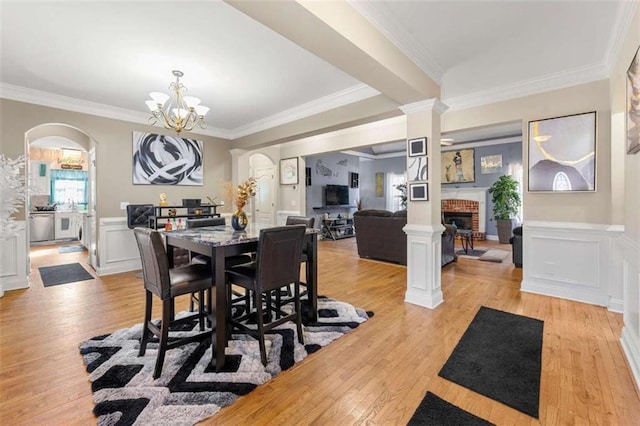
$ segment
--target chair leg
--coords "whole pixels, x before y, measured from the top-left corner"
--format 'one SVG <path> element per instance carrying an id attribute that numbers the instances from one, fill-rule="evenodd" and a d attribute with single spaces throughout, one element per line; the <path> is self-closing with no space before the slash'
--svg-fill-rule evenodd
<path id="1" fill-rule="evenodd" d="M 161 335 L 159 338 L 159 345 L 156 363 L 154 371 L 153 378 L 156 379 L 161 375 L 162 370 L 167 346 L 169 326 L 171 321 L 172 308 L 173 304 L 173 299 L 163 300 L 163 310 L 161 328 Z"/>
<path id="2" fill-rule="evenodd" d="M 150 331 L 147 324 L 151 321 L 151 317 L 152 305 L 153 297 L 151 292 L 145 290 L 146 294 L 145 307 L 145 314 L 142 334 L 138 356 L 142 356 L 145 354 L 146 348 L 150 335 Z"/>
<path id="3" fill-rule="evenodd" d="M 296 320 L 297 330 L 298 336 L 298 340 L 300 344 L 304 344 L 304 339 L 302 327 L 301 301 L 300 300 L 300 286 L 299 282 L 296 282 L 294 291 L 295 293 L 295 298 Z"/>
<path id="4" fill-rule="evenodd" d="M 261 295 L 258 294 L 258 292 L 254 292 L 256 301 L 255 299 L 257 318 L 257 328 L 259 336 L 258 337 L 260 349 L 261 360 L 263 365 L 266 366 L 267 364 L 266 349 L 265 338 L 264 321 L 262 308 Z"/>
<path id="5" fill-rule="evenodd" d="M 198 308 L 198 315 L 199 320 L 200 332 L 204 330 L 205 311 L 206 307 L 204 306 L 205 294 L 204 290 L 199 290 L 198 295 L 199 300 L 200 302 Z"/>
<path id="6" fill-rule="evenodd" d="M 190 296 L 189 311 L 192 312 L 193 312 L 194 308 L 194 301 L 195 293 L 191 293 Z"/>

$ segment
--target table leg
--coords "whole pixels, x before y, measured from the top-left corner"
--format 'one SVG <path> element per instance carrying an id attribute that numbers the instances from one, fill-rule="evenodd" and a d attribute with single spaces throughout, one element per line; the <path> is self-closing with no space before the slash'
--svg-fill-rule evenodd
<path id="1" fill-rule="evenodd" d="M 223 248 L 218 247 L 215 251 L 211 263 L 213 268 L 212 272 L 214 279 L 216 291 L 216 299 L 215 303 L 216 307 L 216 338 L 212 340 L 212 351 L 215 357 L 215 368 L 217 373 L 224 367 L 225 359 L 225 349 L 227 345 L 228 334 L 227 325 L 227 296 L 225 278 L 225 254 Z"/>
<path id="2" fill-rule="evenodd" d="M 317 261 L 317 234 L 314 232 L 311 236 L 311 244 L 308 245 L 307 258 L 310 269 L 310 278 L 307 284 L 308 288 L 307 291 L 309 303 L 309 315 L 307 319 L 312 322 L 317 322 L 317 312 L 318 308 L 317 303 L 318 294 Z"/>

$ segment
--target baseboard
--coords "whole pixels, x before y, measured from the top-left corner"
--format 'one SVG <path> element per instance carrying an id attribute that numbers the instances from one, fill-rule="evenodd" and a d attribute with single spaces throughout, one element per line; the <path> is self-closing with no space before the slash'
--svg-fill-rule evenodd
<path id="1" fill-rule="evenodd" d="M 633 336 L 629 331 L 629 329 L 625 326 L 622 331 L 622 335 L 620 340 L 623 351 L 636 386 L 636 390 L 640 395 L 640 346 L 637 341 L 634 340 Z"/>

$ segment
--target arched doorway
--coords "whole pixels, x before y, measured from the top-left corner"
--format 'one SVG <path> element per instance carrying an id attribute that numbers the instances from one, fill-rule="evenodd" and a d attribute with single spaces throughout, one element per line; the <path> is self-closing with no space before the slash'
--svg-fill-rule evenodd
<path id="1" fill-rule="evenodd" d="M 97 264 L 97 252 L 96 197 L 97 188 L 96 183 L 96 158 L 97 142 L 89 135 L 83 131 L 70 125 L 58 123 L 47 123 L 32 128 L 25 133 L 25 153 L 29 158 L 26 169 L 27 176 L 30 176 L 26 201 L 27 221 L 32 220 L 30 212 L 35 209 L 32 200 L 37 200 L 41 204 L 45 199 L 51 205 L 53 200 L 51 192 L 42 192 L 44 184 L 45 190 L 50 184 L 50 172 L 46 165 L 51 159 L 41 158 L 36 162 L 32 161 L 31 154 L 37 148 L 41 147 L 78 152 L 85 152 L 84 159 L 87 165 L 80 168 L 86 168 L 86 202 L 82 206 L 77 206 L 73 203 L 66 208 L 77 212 L 80 207 L 80 213 L 76 216 L 82 218 L 76 229 L 81 230 L 83 243 L 88 248 L 88 256 L 87 263 L 96 270 Z M 26 246 L 27 258 L 30 250 L 31 226 L 26 227 L 27 242 Z M 68 236 L 73 236 L 75 231 L 71 230 Z M 36 186 L 36 182 L 40 182 L 40 186 Z"/>

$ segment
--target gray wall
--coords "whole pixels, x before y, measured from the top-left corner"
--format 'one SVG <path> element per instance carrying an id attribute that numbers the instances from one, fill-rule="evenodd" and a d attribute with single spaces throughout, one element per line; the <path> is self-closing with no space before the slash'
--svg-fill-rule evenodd
<path id="1" fill-rule="evenodd" d="M 349 213 L 350 214 L 354 212 L 356 208 L 328 208 L 316 209 L 324 206 L 323 193 L 324 186 L 329 185 L 349 185 L 349 172 L 360 173 L 360 164 L 359 157 L 341 153 L 329 153 L 315 156 L 309 156 L 305 158 L 306 166 L 311 168 L 311 186 L 306 186 L 306 211 L 308 216 L 312 215 L 316 217 L 316 227 L 318 227 L 323 214 L 327 212 L 333 215 Z M 349 197 L 350 205 L 355 206 L 360 197 L 358 188 L 349 188 Z"/>
<path id="2" fill-rule="evenodd" d="M 363 209 L 386 209 L 386 191 L 383 197 L 376 197 L 375 192 L 375 173 L 381 172 L 385 174 L 385 192 L 387 183 L 386 178 L 387 173 L 404 174 L 406 171 L 406 157 L 402 156 L 390 158 L 374 160 L 361 160 L 360 165 L 360 193 Z M 399 191 L 396 195 L 400 195 Z"/>
<path id="3" fill-rule="evenodd" d="M 442 184 L 442 188 L 469 187 L 490 187 L 502 174 L 507 174 L 511 163 L 523 163 L 522 150 L 522 142 L 516 142 L 505 144 L 493 145 L 474 148 L 474 156 L 475 182 L 450 184 Z M 481 157 L 491 155 L 502 155 L 502 169 L 499 173 L 482 174 L 480 165 Z M 496 223 L 493 219 L 493 204 L 491 201 L 491 196 L 487 193 L 487 205 L 486 212 L 487 216 L 486 231 L 486 235 L 497 235 Z"/>

